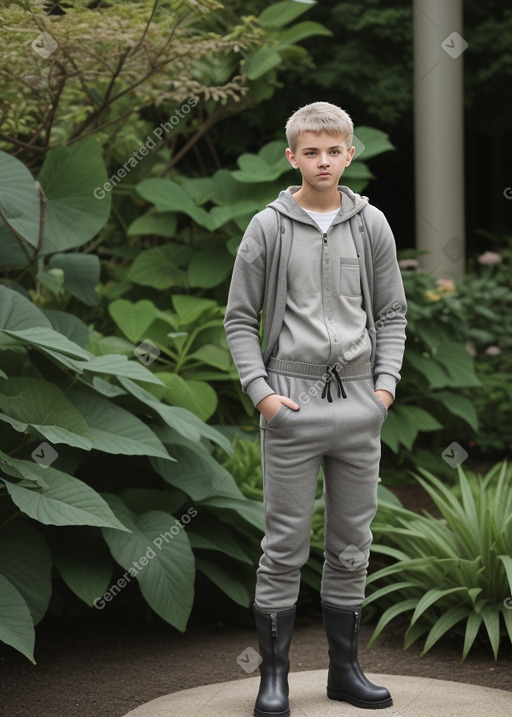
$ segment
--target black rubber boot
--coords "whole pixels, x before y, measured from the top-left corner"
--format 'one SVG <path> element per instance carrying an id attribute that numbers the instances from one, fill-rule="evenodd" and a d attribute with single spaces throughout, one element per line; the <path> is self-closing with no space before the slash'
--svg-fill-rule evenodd
<path id="1" fill-rule="evenodd" d="M 328 641 L 330 662 L 328 676 L 327 695 L 330 699 L 348 702 L 358 707 L 372 709 L 391 707 L 393 703 L 390 693 L 386 688 L 374 685 L 365 676 L 358 662 L 358 635 L 361 616 L 361 608 L 343 608 L 330 605 L 322 601 L 323 618 Z"/>
<path id="2" fill-rule="evenodd" d="M 259 652 L 262 659 L 260 666 L 261 681 L 254 711 L 255 717 L 289 717 L 290 713 L 288 696 L 289 696 L 288 678 L 289 668 L 289 652 L 294 624 L 296 610 L 295 606 L 283 611 L 268 613 L 263 612 L 253 605 L 255 619 L 259 642 Z"/>

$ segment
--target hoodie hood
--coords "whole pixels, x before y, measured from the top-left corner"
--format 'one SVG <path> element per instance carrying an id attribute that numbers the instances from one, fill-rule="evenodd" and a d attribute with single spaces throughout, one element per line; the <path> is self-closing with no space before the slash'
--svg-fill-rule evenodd
<path id="1" fill-rule="evenodd" d="M 285 190 L 281 191 L 277 199 L 267 205 L 292 220 L 308 224 L 314 224 L 314 222 L 303 208 L 294 200 L 292 195 L 300 189 L 300 186 L 291 186 Z M 338 190 L 342 196 L 341 201 L 341 207 L 339 213 L 335 218 L 333 224 L 337 224 L 349 219 L 359 212 L 369 203 L 369 199 L 354 192 L 349 188 L 345 186 L 338 186 Z"/>

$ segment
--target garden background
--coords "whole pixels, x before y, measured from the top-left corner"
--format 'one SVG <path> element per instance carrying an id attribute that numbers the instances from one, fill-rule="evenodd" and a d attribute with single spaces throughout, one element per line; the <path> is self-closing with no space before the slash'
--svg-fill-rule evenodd
<path id="1" fill-rule="evenodd" d="M 412 104 L 412 8 L 392 0 L 326 3 L 193 0 L 178 2 L 39 2 L 5 2 L 0 12 L 5 41 L 0 62 L 0 580 L 0 639 L 35 662 L 35 625 L 107 613 L 159 619 L 184 632 L 191 618 L 247 620 L 263 527 L 258 415 L 241 389 L 224 334 L 223 317 L 235 252 L 250 218 L 297 178 L 284 157 L 286 119 L 297 107 L 320 98 L 343 106 L 355 120 L 358 154 L 343 180 L 386 213 L 396 237 L 409 306 L 406 355 L 396 401 L 384 425 L 380 494 L 365 614 L 374 627 L 372 641 L 396 618 L 402 621 L 406 647 L 420 640 L 426 653 L 445 633 L 462 635 L 461 658 L 477 644 L 497 654 L 512 641 L 512 494 L 510 458 L 512 316 L 509 161 L 503 91 L 511 75 L 512 11 L 491 0 L 464 2 L 465 38 L 471 50 L 465 53 L 467 258 L 465 276 L 434 278 L 422 270 L 414 235 Z M 323 503 L 320 475 L 309 562 L 303 572 L 301 605 L 317 602 L 322 561 Z M 429 510 L 420 514 L 419 489 Z"/>

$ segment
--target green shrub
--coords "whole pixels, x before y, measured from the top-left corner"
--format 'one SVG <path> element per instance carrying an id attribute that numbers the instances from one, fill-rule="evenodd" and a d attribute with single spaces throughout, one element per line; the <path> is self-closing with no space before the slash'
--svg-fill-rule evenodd
<path id="1" fill-rule="evenodd" d="M 384 610 L 370 639 L 370 645 L 393 619 L 410 613 L 410 622 L 404 638 L 405 649 L 427 633 L 422 653 L 428 652 L 439 639 L 450 630 L 464 636 L 462 660 L 466 658 L 477 637 L 487 635 L 496 660 L 501 640 L 512 641 L 512 467 L 499 463 L 483 477 L 458 469 L 459 485 L 450 488 L 426 470 L 420 470 L 417 479 L 433 500 L 442 517 L 437 518 L 427 513 L 421 515 L 389 503 L 382 503 L 373 524 L 374 540 L 372 552 L 390 557 L 395 562 L 374 572 L 368 577 L 369 594 L 364 604 Z"/>
<path id="2" fill-rule="evenodd" d="M 390 409 L 382 430 L 383 453 L 381 464 L 381 474 L 385 482 L 397 482 L 406 479 L 407 470 L 418 464 L 431 470 L 444 472 L 451 479 L 451 473 L 441 457 L 444 448 L 454 441 L 466 446 L 478 429 L 478 417 L 467 389 L 473 391 L 481 385 L 475 370 L 474 360 L 466 349 L 467 331 L 460 298 L 452 281 L 441 288 L 436 285 L 436 280 L 419 271 L 408 271 L 404 269 L 402 273 L 408 306 L 405 353 L 401 372 L 402 378 L 397 387 L 397 399 Z"/>
<path id="3" fill-rule="evenodd" d="M 512 388 L 509 378 L 512 368 L 512 289 L 510 279 L 511 248 L 503 248 L 498 252 L 488 252 L 470 261 L 467 275 L 454 279 L 443 277 L 436 279 L 421 271 L 421 252 L 409 251 L 399 254 L 408 306 L 407 338 L 401 380 L 397 388 L 397 400 L 390 410 L 382 432 L 383 447 L 382 474 L 386 481 L 395 482 L 406 479 L 407 470 L 419 465 L 451 481 L 454 474 L 441 457 L 445 447 L 456 441 L 469 453 L 469 461 L 494 463 L 509 457 L 512 441 L 509 426 L 512 419 Z"/>
<path id="4" fill-rule="evenodd" d="M 111 337 L 104 341 L 76 316 L 64 310 L 72 304 L 94 308 L 99 270 L 98 256 L 72 251 L 90 241 L 107 220 L 108 206 L 91 199 L 93 188 L 107 176 L 97 141 L 91 137 L 47 153 L 37 187 L 29 170 L 18 160 L 0 151 L 0 241 L 3 267 L 12 278 L 0 291 L 0 638 L 34 661 L 35 626 L 47 612 L 52 596 L 66 586 L 62 603 L 75 596 L 86 606 L 103 609 L 125 587 L 119 605 L 137 584 L 150 607 L 167 622 L 184 631 L 193 605 L 196 573 L 217 585 L 231 600 L 247 608 L 251 598 L 253 560 L 240 545 L 246 532 L 263 526 L 262 506 L 244 498 L 230 474 L 210 455 L 214 444 L 230 455 L 230 441 L 171 396 L 171 387 L 148 368 L 154 358 L 151 344 L 139 345 Z M 205 303 L 187 296 L 175 296 L 176 314 L 156 313 L 168 332 L 183 306 L 190 316 L 204 316 Z M 114 314 L 121 324 L 132 305 L 115 303 Z M 148 300 L 142 307 L 150 324 L 157 316 L 147 310 Z M 201 345 L 205 364 L 214 350 Z M 139 331 L 133 313 L 130 332 Z M 218 314 L 218 306 L 206 303 L 207 308 Z"/>

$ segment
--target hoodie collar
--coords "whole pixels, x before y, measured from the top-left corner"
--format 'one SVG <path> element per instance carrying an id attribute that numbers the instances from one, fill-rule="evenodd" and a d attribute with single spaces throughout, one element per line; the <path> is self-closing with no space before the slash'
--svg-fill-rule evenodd
<path id="1" fill-rule="evenodd" d="M 300 186 L 290 186 L 285 190 L 281 191 L 277 199 L 267 205 L 293 220 L 304 223 L 311 224 L 315 224 L 305 210 L 294 200 L 292 195 L 300 189 Z M 355 193 L 349 188 L 345 186 L 338 186 L 338 190 L 342 196 L 341 199 L 341 208 L 333 223 L 339 223 L 347 220 L 359 212 L 369 203 L 368 198 Z"/>

